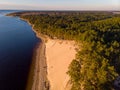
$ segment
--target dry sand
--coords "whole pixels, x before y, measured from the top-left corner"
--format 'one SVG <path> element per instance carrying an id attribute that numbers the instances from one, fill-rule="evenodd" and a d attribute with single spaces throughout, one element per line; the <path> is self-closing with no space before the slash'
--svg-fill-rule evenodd
<path id="1" fill-rule="evenodd" d="M 48 89 L 53 90 L 70 90 L 70 85 L 68 85 L 69 81 L 69 77 L 66 73 L 68 70 L 69 65 L 74 58 L 75 60 L 75 57 L 76 53 L 77 53 L 75 49 L 78 46 L 75 46 L 75 42 L 74 41 L 62 40 L 54 40 L 47 38 L 47 42 L 45 44 L 44 38 L 41 37 L 40 33 L 39 33 L 35 30 L 33 28 L 34 32 L 35 32 L 37 37 L 43 40 L 43 41 L 38 47 L 36 53 L 37 51 L 36 58 L 36 67 L 34 71 L 35 71 L 33 84 L 32 89 L 33 90 L 50 90 Z M 27 21 L 32 27 L 32 28 L 35 26 L 33 25 L 32 25 L 28 22 L 30 21 L 24 20 Z M 47 79 L 48 81 L 49 79 L 49 85 L 48 83 Z M 47 78 L 46 76 L 47 74 Z M 50 88 L 49 86 L 50 84 Z"/>
<path id="2" fill-rule="evenodd" d="M 66 88 L 66 86 L 69 80 L 69 76 L 65 73 L 68 71 L 68 67 L 71 62 L 75 57 L 76 52 L 75 47 L 76 49 L 74 41 L 62 40 L 54 40 L 48 39 L 47 43 L 46 44 L 46 56 L 47 64 L 47 68 L 48 76 L 47 74 L 48 79 L 50 82 L 50 90 L 69 90 L 67 86 Z"/>

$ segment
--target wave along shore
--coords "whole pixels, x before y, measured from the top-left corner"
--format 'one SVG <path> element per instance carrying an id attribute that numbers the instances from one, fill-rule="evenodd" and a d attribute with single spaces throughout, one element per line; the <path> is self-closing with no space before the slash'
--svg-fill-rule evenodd
<path id="1" fill-rule="evenodd" d="M 68 67 L 71 62 L 75 57 L 76 53 L 77 53 L 75 49 L 76 49 L 75 42 L 73 41 L 65 40 L 51 39 L 47 37 L 47 42 L 46 39 L 42 35 L 35 30 L 34 29 L 34 25 L 31 25 L 28 20 L 27 20 L 20 18 L 23 20 L 28 22 L 32 27 L 38 38 L 42 39 L 42 42 L 40 44 L 39 43 L 36 51 L 35 62 L 35 66 L 33 82 L 32 90 L 70 90 L 70 85 L 68 84 L 69 82 L 69 76 L 65 73 L 68 71 Z"/>

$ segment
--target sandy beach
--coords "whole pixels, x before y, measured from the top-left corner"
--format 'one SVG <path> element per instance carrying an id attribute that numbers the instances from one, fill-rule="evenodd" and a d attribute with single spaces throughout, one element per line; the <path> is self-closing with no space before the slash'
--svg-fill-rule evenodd
<path id="1" fill-rule="evenodd" d="M 34 63 L 36 64 L 32 67 L 34 67 L 33 73 L 32 71 L 33 75 L 32 79 L 33 78 L 31 89 L 32 90 L 49 90 L 50 85 L 49 87 L 49 82 L 47 78 L 47 67 L 46 58 L 45 51 L 46 53 L 46 48 L 45 41 L 43 40 L 45 40 L 41 34 L 37 32 L 34 28 L 34 24 L 33 26 L 28 20 L 21 18 L 20 19 L 27 22 L 32 28 L 37 38 L 38 37 L 40 39 L 40 43 L 39 41 L 35 48 L 34 53 L 34 58 L 32 58 L 36 61 Z M 29 90 L 30 89 L 29 86 L 29 84 L 26 90 Z"/>
<path id="2" fill-rule="evenodd" d="M 67 87 L 66 86 L 69 81 L 69 76 L 65 73 L 68 71 L 68 67 L 71 62 L 75 57 L 76 53 L 75 47 L 75 43 L 74 41 L 62 40 L 56 40 L 48 39 L 47 43 L 46 44 L 46 56 L 47 64 L 47 68 L 48 76 L 47 74 L 48 79 L 50 82 L 50 90 L 71 90 L 69 89 L 71 88 Z"/>
<path id="3" fill-rule="evenodd" d="M 69 80 L 69 76 L 65 73 L 68 71 L 69 64 L 73 61 L 71 60 L 75 59 L 75 56 L 77 52 L 76 50 L 75 50 L 77 46 L 76 46 L 74 41 L 65 40 L 51 39 L 47 37 L 47 43 L 44 37 L 43 39 L 43 36 L 35 30 L 34 29 L 34 25 L 32 25 L 28 22 L 30 21 L 25 20 L 26 21 L 31 25 L 37 37 L 41 39 L 42 41 L 38 46 L 37 50 L 36 48 L 36 53 L 35 60 L 36 58 L 35 67 L 33 81 L 33 83 L 32 90 L 70 90 L 70 85 L 68 85 Z M 23 20 L 25 19 L 21 19 Z"/>
<path id="4" fill-rule="evenodd" d="M 36 50 L 36 63 L 34 78 L 34 82 L 32 88 L 32 90 L 70 90 L 70 87 L 67 87 L 70 85 L 67 85 L 69 81 L 69 76 L 65 73 L 68 71 L 68 67 L 72 60 L 75 58 L 76 52 L 75 47 L 76 49 L 75 42 L 73 41 L 63 40 L 59 40 L 47 39 L 47 40 L 46 44 L 45 42 L 41 42 L 38 46 L 38 48 Z M 37 36 L 39 36 L 38 34 Z M 49 84 L 48 82 L 49 80 Z"/>
<path id="5" fill-rule="evenodd" d="M 34 82 L 32 88 L 32 90 L 48 90 L 49 86 L 48 88 L 47 77 L 47 67 L 45 55 L 45 46 L 43 42 L 41 42 L 38 46 L 37 51 L 36 49 L 36 54 L 35 58 L 36 60 L 34 74 Z"/>

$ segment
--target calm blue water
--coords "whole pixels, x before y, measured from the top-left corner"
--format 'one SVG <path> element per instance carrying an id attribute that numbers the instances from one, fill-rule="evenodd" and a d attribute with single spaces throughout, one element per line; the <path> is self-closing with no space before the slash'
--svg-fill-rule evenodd
<path id="1" fill-rule="evenodd" d="M 32 59 L 33 50 L 35 46 L 39 40 L 35 35 L 30 26 L 24 21 L 23 21 L 16 17 L 10 17 L 4 16 L 6 12 L 7 13 L 9 12 L 7 11 L 0 11 L 0 90 L 24 90 L 25 88 L 27 77 L 29 69 L 30 64 Z"/>

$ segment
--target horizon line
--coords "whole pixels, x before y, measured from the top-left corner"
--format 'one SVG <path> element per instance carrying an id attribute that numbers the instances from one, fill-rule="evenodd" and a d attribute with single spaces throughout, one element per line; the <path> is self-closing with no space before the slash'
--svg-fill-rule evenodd
<path id="1" fill-rule="evenodd" d="M 74 10 L 70 9 L 62 9 L 64 10 L 60 9 L 56 10 L 58 9 L 47 9 L 49 10 L 45 9 L 37 9 L 31 10 L 33 9 L 29 10 L 31 9 L 0 9 L 1 10 L 12 10 L 25 11 L 116 11 L 120 12 L 120 10 L 111 10 L 113 9 L 109 10 L 101 10 L 103 9 L 99 10 L 101 9 L 96 10 L 98 9 L 94 10 L 95 9 L 91 10 L 93 9 L 85 10 L 87 9 L 83 10 L 85 9 L 81 10 L 77 10 L 73 9 Z"/>

